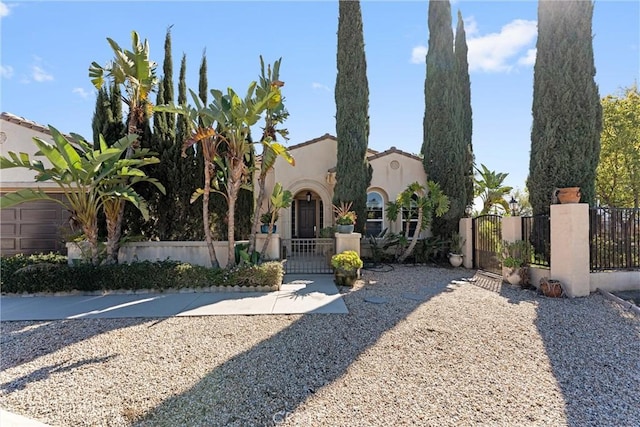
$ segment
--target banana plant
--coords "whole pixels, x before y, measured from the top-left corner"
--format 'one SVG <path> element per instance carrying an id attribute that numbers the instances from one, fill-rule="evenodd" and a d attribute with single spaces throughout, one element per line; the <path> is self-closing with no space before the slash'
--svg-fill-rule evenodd
<path id="1" fill-rule="evenodd" d="M 183 142 L 183 150 L 202 141 L 202 152 L 205 157 L 205 182 L 203 188 L 195 191 L 192 201 L 203 195 L 203 215 L 207 207 L 209 194 L 213 185 L 218 185 L 212 189 L 224 194 L 228 205 L 228 255 L 227 268 L 235 266 L 235 207 L 240 189 L 248 186 L 250 172 L 245 161 L 251 154 L 252 144 L 250 137 L 251 128 L 262 118 L 263 114 L 269 107 L 275 108 L 281 100 L 280 88 L 284 83 L 273 84 L 265 91 L 257 91 L 257 82 L 252 81 L 243 98 L 230 87 L 225 93 L 216 89 L 211 89 L 212 101 L 208 106 L 204 106 L 193 90 L 190 90 L 195 107 L 170 105 L 155 106 L 154 111 L 176 113 L 189 117 L 190 127 L 190 138 Z M 208 228 L 208 218 L 203 218 L 205 222 L 205 235 L 210 239 Z M 213 247 L 211 243 L 210 252 L 213 261 L 215 253 L 211 253 Z"/>
<path id="2" fill-rule="evenodd" d="M 284 128 L 277 129 L 277 126 L 285 121 L 289 114 L 284 105 L 284 98 L 280 96 L 272 99 L 267 106 L 265 116 L 265 124 L 260 142 L 262 146 L 262 152 L 258 182 L 258 194 L 252 222 L 252 232 L 249 238 L 249 254 L 255 250 L 255 242 L 260 216 L 260 210 L 266 198 L 266 180 L 268 173 L 274 168 L 277 157 L 283 157 L 290 165 L 295 165 L 295 161 L 285 146 L 277 142 L 277 135 L 281 136 L 283 140 L 288 140 L 288 130 Z M 281 58 L 274 62 L 273 69 L 268 64 L 266 73 L 262 56 L 260 55 L 261 73 L 256 91 L 258 97 L 263 96 L 269 92 L 273 86 L 281 87 L 285 84 L 279 80 L 279 73 Z"/>
<path id="3" fill-rule="evenodd" d="M 212 118 L 219 124 L 222 143 L 226 144 L 222 153 L 228 169 L 227 173 L 226 190 L 228 206 L 228 236 L 229 254 L 227 266 L 231 267 L 235 265 L 234 247 L 235 243 L 235 207 L 239 191 L 248 180 L 250 172 L 245 162 L 245 158 L 251 155 L 252 144 L 249 137 L 252 126 L 256 124 L 268 107 L 281 100 L 280 85 L 272 85 L 268 91 L 257 94 L 256 90 L 257 82 L 251 82 L 244 98 L 240 97 L 232 88 L 228 88 L 226 95 L 218 90 L 211 90 L 213 100 L 209 107 L 213 113 Z"/>
<path id="4" fill-rule="evenodd" d="M 129 106 L 129 114 L 127 125 L 129 134 L 137 134 L 138 127 L 151 112 L 149 96 L 155 89 L 158 83 L 155 71 L 157 64 L 150 60 L 148 40 L 141 42 L 137 31 L 131 31 L 132 50 L 124 50 L 112 38 L 106 38 L 114 53 L 114 59 L 104 66 L 99 65 L 96 61 L 92 62 L 89 68 L 89 76 L 94 86 L 99 89 L 105 84 L 105 78 L 110 79 L 116 84 L 124 86 L 126 95 L 122 100 Z"/>
<path id="5" fill-rule="evenodd" d="M 406 215 L 406 220 L 405 238 L 409 239 L 410 223 L 409 219 L 416 218 L 417 223 L 409 244 L 402 255 L 399 256 L 398 261 L 403 262 L 413 251 L 417 243 L 420 232 L 429 227 L 434 215 L 440 217 L 446 213 L 449 209 L 449 199 L 442 191 L 440 187 L 435 181 L 428 180 L 425 187 L 417 182 L 409 184 L 405 190 L 397 196 L 396 201 L 388 202 L 385 211 L 388 218 L 392 221 L 397 220 L 399 214 Z"/>
<path id="6" fill-rule="evenodd" d="M 128 107 L 127 134 L 139 134 L 139 127 L 152 112 L 152 104 L 149 98 L 159 83 L 155 73 L 157 63 L 150 60 L 148 40 L 141 42 L 137 31 L 131 31 L 132 50 L 122 49 L 112 38 L 106 38 L 114 54 L 114 58 L 103 67 L 95 61 L 90 64 L 89 71 L 89 77 L 94 86 L 98 89 L 102 88 L 106 80 L 111 80 L 114 84 L 123 86 L 126 94 L 122 99 Z M 115 246 L 114 250 L 117 252 L 121 233 L 124 214 L 124 205 L 121 205 L 113 230 Z M 137 140 L 126 149 L 125 158 L 132 158 L 135 149 L 139 148 L 139 144 Z"/>
<path id="7" fill-rule="evenodd" d="M 150 180 L 138 167 L 158 162 L 157 158 L 149 156 L 149 152 L 142 152 L 134 159 L 120 159 L 122 155 L 136 139 L 136 135 L 127 135 L 109 147 L 101 136 L 98 150 L 75 134 L 73 143 L 52 126 L 48 126 L 54 143 L 51 144 L 38 137 L 32 138 L 39 151 L 35 154 L 45 156 L 51 166 L 44 164 L 40 159 L 31 159 L 27 153 L 8 152 L 8 157 L 0 156 L 0 169 L 21 167 L 36 172 L 35 182 L 52 181 L 62 189 L 66 202 L 50 197 L 39 187 L 18 190 L 0 197 L 0 209 L 35 200 L 50 200 L 63 206 L 70 211 L 72 220 L 80 225 L 89 244 L 91 261 L 94 265 L 98 263 L 98 236 L 97 217 L 100 209 L 114 199 L 128 201 L 141 210 L 143 216 L 148 214 L 144 199 L 132 189 L 131 185 L 144 180 Z M 156 182 L 156 186 L 163 191 L 162 185 Z"/>
<path id="8" fill-rule="evenodd" d="M 218 191 L 226 197 L 226 192 L 220 191 L 220 187 L 224 182 L 224 175 L 225 171 L 219 155 L 219 148 L 221 141 L 221 136 L 216 130 L 216 122 L 212 117 L 212 113 L 201 101 L 199 97 L 194 91 L 189 90 L 195 106 L 167 104 L 154 107 L 154 111 L 176 113 L 185 117 L 189 136 L 182 144 L 182 158 L 187 157 L 186 150 L 196 144 L 199 148 L 197 152 L 203 156 L 204 164 L 204 180 L 202 188 L 197 188 L 189 201 L 193 204 L 201 195 L 203 199 L 202 211 L 204 232 L 212 267 L 217 268 L 219 264 L 213 243 L 213 239 L 210 226 L 209 203 L 211 191 Z"/>

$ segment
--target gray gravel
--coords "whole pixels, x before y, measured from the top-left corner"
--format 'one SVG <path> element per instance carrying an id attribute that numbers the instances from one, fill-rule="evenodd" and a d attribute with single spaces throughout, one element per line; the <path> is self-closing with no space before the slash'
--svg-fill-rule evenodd
<path id="1" fill-rule="evenodd" d="M 271 426 L 398 426 L 402 425 L 573 426 L 640 426 L 640 318 L 598 294 L 579 299 L 553 299 L 487 280 L 463 281 L 474 273 L 461 269 L 397 266 L 390 272 L 367 272 L 353 289 L 343 289 L 348 315 L 227 316 L 157 319 L 103 319 L 45 322 L 4 322 L 1 326 L 0 407 L 57 426 Z"/>

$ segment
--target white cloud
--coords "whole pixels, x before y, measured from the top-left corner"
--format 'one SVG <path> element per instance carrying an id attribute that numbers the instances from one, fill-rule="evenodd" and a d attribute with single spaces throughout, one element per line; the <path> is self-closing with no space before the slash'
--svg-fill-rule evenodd
<path id="1" fill-rule="evenodd" d="M 90 96 L 91 93 L 86 91 L 85 89 L 80 87 L 77 87 L 72 90 L 72 93 L 77 94 L 81 97 L 81 98 L 86 99 Z"/>
<path id="2" fill-rule="evenodd" d="M 479 32 L 477 22 L 473 16 L 471 16 L 467 18 L 463 18 L 465 34 L 466 38 L 468 38 L 473 36 Z M 454 37 L 455 35 L 455 26 L 454 28 Z M 457 22 L 456 20 L 456 24 L 457 26 Z"/>
<path id="3" fill-rule="evenodd" d="M 502 27 L 501 32 L 473 38 L 467 39 L 468 49 L 468 58 L 470 71 L 478 70 L 488 72 L 508 72 L 512 70 L 513 66 L 512 60 L 520 55 L 523 49 L 527 49 L 526 58 L 531 56 L 530 47 L 537 35 L 537 25 L 535 21 L 519 20 L 515 20 Z"/>
<path id="4" fill-rule="evenodd" d="M 536 21 L 515 20 L 503 26 L 499 33 L 493 33 L 483 36 L 479 35 L 478 25 L 474 17 L 470 17 L 464 20 L 468 51 L 469 71 L 500 72 L 510 72 L 515 65 L 530 66 L 535 63 L 535 47 L 531 47 L 537 37 L 537 25 Z M 428 47 L 421 45 L 412 48 L 411 63 L 418 64 L 424 64 Z"/>
<path id="5" fill-rule="evenodd" d="M 531 66 L 535 65 L 535 64 L 537 49 L 533 48 L 527 51 L 525 55 L 520 58 L 519 57 L 518 64 L 520 65 L 527 66 Z"/>
<path id="6" fill-rule="evenodd" d="M 13 67 L 9 66 L 0 65 L 0 77 L 9 79 L 13 76 L 14 72 Z"/>
<path id="7" fill-rule="evenodd" d="M 320 83 L 314 82 L 311 85 L 313 89 L 320 89 L 325 90 L 330 92 L 330 90 L 328 86 Z"/>
<path id="8" fill-rule="evenodd" d="M 10 9 L 5 3 L 1 2 L 0 2 L 0 18 L 3 18 L 9 15 L 10 13 Z"/>
<path id="9" fill-rule="evenodd" d="M 38 65 L 33 65 L 32 68 L 32 78 L 37 82 L 42 82 L 51 81 L 54 79 L 52 75 L 47 72 L 41 67 Z"/>
<path id="10" fill-rule="evenodd" d="M 428 51 L 428 46 L 418 45 L 412 49 L 411 62 L 411 63 L 418 64 L 424 64 L 426 61 L 426 55 Z"/>

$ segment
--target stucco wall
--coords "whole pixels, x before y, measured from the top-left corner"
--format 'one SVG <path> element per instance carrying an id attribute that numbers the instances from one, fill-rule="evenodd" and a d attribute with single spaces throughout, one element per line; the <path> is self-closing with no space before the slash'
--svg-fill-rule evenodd
<path id="1" fill-rule="evenodd" d="M 307 191 L 312 192 L 313 198 L 322 200 L 324 223 L 319 227 L 330 226 L 333 220 L 332 202 L 335 183 L 335 172 L 329 172 L 336 167 L 337 159 L 337 141 L 330 134 L 324 137 L 291 147 L 290 151 L 295 160 L 295 166 L 289 165 L 285 160 L 280 158 L 276 161 L 274 173 L 269 176 L 267 192 L 269 195 L 275 182 L 280 182 L 284 188 L 292 192 L 295 196 L 304 197 Z M 426 183 L 426 176 L 420 159 L 403 153 L 392 148 L 387 151 L 373 155 L 370 161 L 373 171 L 372 181 L 368 191 L 377 191 L 382 195 L 384 203 L 394 199 L 411 183 L 417 181 L 422 184 Z M 291 209 L 282 209 L 278 225 L 283 238 L 291 238 Z M 401 228 L 400 219 L 393 224 L 389 224 L 385 217 L 384 227 L 388 227 L 392 232 L 398 232 Z M 262 206 L 261 211 L 266 210 L 266 206 Z"/>
<path id="2" fill-rule="evenodd" d="M 0 144 L 0 155 L 7 157 L 10 150 L 17 153 L 22 152 L 29 154 L 30 158 L 35 159 L 42 160 L 45 165 L 51 165 L 44 156 L 35 157 L 35 153 L 38 151 L 36 146 L 33 141 L 34 136 L 39 137 L 48 142 L 52 142 L 52 137 L 47 133 L 8 121 L 3 118 L 0 122 L 0 131 L 6 135 L 6 140 Z M 0 185 L 3 191 L 8 191 L 18 188 L 35 187 L 35 173 L 23 168 L 11 168 L 0 171 Z M 46 182 L 36 184 L 43 188 L 58 188 L 54 183 Z"/>

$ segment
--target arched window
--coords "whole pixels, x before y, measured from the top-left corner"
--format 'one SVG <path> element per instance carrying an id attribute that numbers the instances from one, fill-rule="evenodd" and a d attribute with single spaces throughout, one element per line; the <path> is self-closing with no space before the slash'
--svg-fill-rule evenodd
<path id="1" fill-rule="evenodd" d="M 377 192 L 373 191 L 368 193 L 367 198 L 367 203 L 366 236 L 377 236 L 382 232 L 384 223 L 384 204 L 382 196 Z"/>

